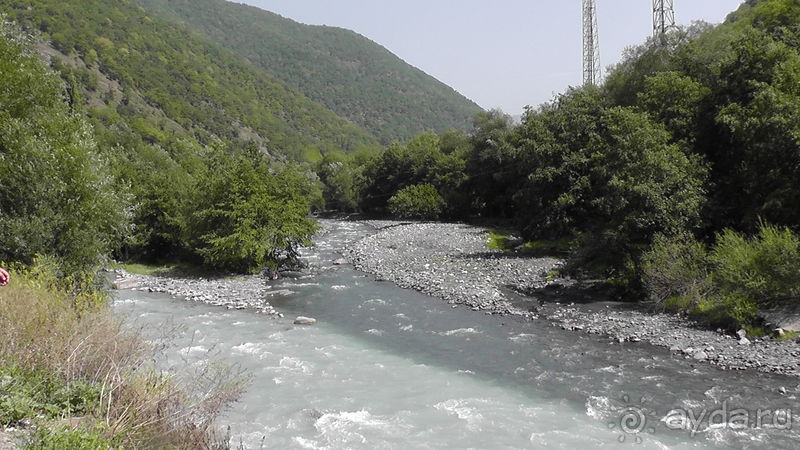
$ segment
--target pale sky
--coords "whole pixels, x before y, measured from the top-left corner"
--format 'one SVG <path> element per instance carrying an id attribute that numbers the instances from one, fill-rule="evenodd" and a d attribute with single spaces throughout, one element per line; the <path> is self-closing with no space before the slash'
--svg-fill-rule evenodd
<path id="1" fill-rule="evenodd" d="M 305 24 L 336 26 L 352 30 L 376 42 L 406 61 L 448 85 L 486 109 L 499 108 L 512 115 L 521 114 L 526 105 L 536 106 L 551 99 L 556 94 L 582 83 L 582 42 L 581 1 L 455 0 L 235 0 L 265 9 Z M 652 0 L 596 0 L 602 65 L 606 67 L 617 62 L 625 46 L 642 44 L 652 33 Z M 676 23 L 686 25 L 696 19 L 718 24 L 741 4 L 742 0 L 674 0 Z"/>

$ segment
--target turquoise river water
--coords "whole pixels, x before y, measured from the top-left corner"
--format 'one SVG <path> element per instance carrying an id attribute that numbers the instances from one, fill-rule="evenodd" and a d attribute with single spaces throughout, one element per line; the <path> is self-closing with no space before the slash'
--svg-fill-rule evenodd
<path id="1" fill-rule="evenodd" d="M 275 281 L 276 287 L 298 293 L 272 303 L 286 318 L 274 318 L 248 310 L 230 310 L 160 294 L 137 291 L 119 291 L 114 308 L 133 322 L 157 326 L 168 319 L 184 325 L 188 331 L 178 340 L 173 357 L 203 355 L 212 349 L 253 376 L 253 385 L 222 422 L 230 425 L 234 444 L 250 449 L 444 449 L 635 448 L 650 449 L 721 448 L 754 449 L 799 448 L 799 379 L 746 372 L 723 371 L 711 365 L 693 363 L 662 349 L 642 343 L 617 343 L 603 337 L 562 330 L 546 321 L 485 315 L 374 279 L 345 265 L 338 270 L 312 279 Z M 345 244 L 372 231 L 360 223 L 335 222 L 333 231 L 317 239 L 317 246 L 303 252 L 310 264 L 330 265 Z M 316 326 L 296 326 L 291 322 L 299 315 L 317 318 Z"/>

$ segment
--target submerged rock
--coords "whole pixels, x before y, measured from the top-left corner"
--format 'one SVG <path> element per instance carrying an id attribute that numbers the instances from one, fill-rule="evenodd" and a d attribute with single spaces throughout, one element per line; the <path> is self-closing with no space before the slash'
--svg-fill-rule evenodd
<path id="1" fill-rule="evenodd" d="M 263 294 L 269 297 L 280 297 L 287 296 L 295 294 L 295 292 L 287 289 L 282 289 L 280 290 L 268 291 Z"/>

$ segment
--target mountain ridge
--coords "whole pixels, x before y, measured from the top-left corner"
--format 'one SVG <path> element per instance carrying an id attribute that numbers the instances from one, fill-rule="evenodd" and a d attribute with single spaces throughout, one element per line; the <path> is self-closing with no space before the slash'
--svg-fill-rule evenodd
<path id="1" fill-rule="evenodd" d="M 138 5 L 191 26 L 215 42 L 303 93 L 307 97 L 322 104 L 332 111 L 373 134 L 384 145 L 397 141 L 405 142 L 424 131 L 442 132 L 448 129 L 471 131 L 474 117 L 482 108 L 439 80 L 406 62 L 381 45 L 352 30 L 324 25 L 307 25 L 281 15 L 249 5 L 218 0 L 135 0 Z"/>

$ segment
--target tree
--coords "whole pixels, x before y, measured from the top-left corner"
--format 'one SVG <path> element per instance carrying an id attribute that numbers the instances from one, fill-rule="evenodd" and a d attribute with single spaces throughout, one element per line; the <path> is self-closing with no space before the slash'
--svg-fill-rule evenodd
<path id="1" fill-rule="evenodd" d="M 389 210 L 397 217 L 406 219 L 412 219 L 435 220 L 441 212 L 445 205 L 445 202 L 432 185 L 427 184 L 409 186 L 401 190 L 388 201 Z"/>
<path id="2" fill-rule="evenodd" d="M 266 267 L 298 264 L 298 246 L 311 245 L 311 236 L 318 230 L 315 221 L 306 217 L 314 193 L 308 186 L 308 179 L 294 166 L 271 167 L 255 150 L 245 154 L 233 156 L 218 152 L 212 162 L 208 177 L 200 181 L 198 188 L 197 208 L 193 214 L 194 224 L 191 230 L 192 240 L 203 263 L 210 267 L 241 272 L 254 272 Z"/>
<path id="3" fill-rule="evenodd" d="M 356 167 L 352 158 L 342 152 L 328 152 L 317 165 L 316 172 L 324 186 L 323 193 L 326 208 L 338 210 L 344 212 L 354 212 L 358 206 L 358 192 L 355 184 L 360 168 Z"/>
<path id="4" fill-rule="evenodd" d="M 450 198 L 456 199 L 461 185 L 465 181 L 463 156 L 448 146 L 449 154 L 445 154 L 440 147 L 441 139 L 430 131 L 419 135 L 413 139 L 405 146 L 393 144 L 386 148 L 365 165 L 363 175 L 361 208 L 368 212 L 383 212 L 387 210 L 388 199 L 407 187 L 419 184 L 430 184 Z"/>
<path id="5" fill-rule="evenodd" d="M 466 186 L 471 202 L 472 211 L 481 215 L 510 217 L 513 213 L 513 196 L 517 178 L 515 156 L 515 148 L 509 144 L 509 136 L 513 129 L 513 118 L 498 109 L 477 114 L 475 121 L 476 132 L 471 136 L 472 149 L 467 157 L 465 168 L 469 180 Z"/>
<path id="6" fill-rule="evenodd" d="M 704 195 L 705 166 L 699 158 L 689 157 L 676 146 L 669 143 L 670 135 L 663 126 L 653 123 L 647 115 L 630 108 L 606 108 L 602 106 L 602 98 L 596 89 L 588 88 L 563 94 L 552 107 L 525 117 L 518 139 L 526 155 L 525 167 L 531 171 L 525 185 L 515 197 L 524 236 L 534 239 L 548 239 L 569 236 L 582 236 L 580 241 L 588 258 L 602 258 L 612 268 L 618 268 L 637 257 L 641 250 L 649 245 L 656 234 L 675 235 L 698 226 Z"/>
<path id="7" fill-rule="evenodd" d="M 98 152 L 91 129 L 79 115 L 70 111 L 65 90 L 58 76 L 42 64 L 36 52 L 30 49 L 33 43 L 0 15 L 0 240 L 3 244 L 0 259 L 30 263 L 39 254 L 55 257 L 66 274 L 86 274 L 90 277 L 102 258 L 127 232 L 128 218 L 126 196 L 116 191 L 107 161 Z"/>

